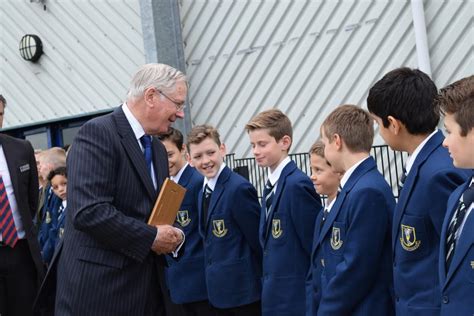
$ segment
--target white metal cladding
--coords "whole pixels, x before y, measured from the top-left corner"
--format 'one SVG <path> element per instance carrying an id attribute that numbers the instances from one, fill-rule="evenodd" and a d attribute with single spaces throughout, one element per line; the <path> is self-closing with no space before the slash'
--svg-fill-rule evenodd
<path id="1" fill-rule="evenodd" d="M 248 138 L 244 131 L 245 125 L 256 113 L 275 106 L 288 114 L 294 125 L 294 141 L 291 152 L 306 152 L 319 135 L 319 127 L 325 117 L 335 106 L 345 103 L 357 104 L 364 107 L 369 87 L 389 70 L 400 66 L 417 67 L 415 39 L 410 1 L 361 1 L 245 0 L 181 0 L 181 13 L 188 76 L 190 80 L 190 97 L 193 124 L 209 123 L 217 127 L 230 152 L 235 152 L 237 157 L 251 157 Z M 472 1 L 432 1 L 424 2 L 434 82 L 440 86 L 474 73 L 473 56 L 473 20 L 474 10 Z M 375 143 L 383 143 L 379 137 Z"/>
<path id="2" fill-rule="evenodd" d="M 4 127 L 21 126 L 56 119 L 91 113 L 117 106 L 125 97 L 131 75 L 137 67 L 145 62 L 139 4 L 138 0 L 96 0 L 92 1 L 66 0 L 46 1 L 46 11 L 39 1 L 21 0 L 2 0 L 0 8 L 0 44 L 0 93 L 6 97 L 8 104 L 5 116 Z M 24 34 L 37 34 L 43 42 L 44 54 L 36 64 L 22 60 L 18 49 L 20 40 Z"/>

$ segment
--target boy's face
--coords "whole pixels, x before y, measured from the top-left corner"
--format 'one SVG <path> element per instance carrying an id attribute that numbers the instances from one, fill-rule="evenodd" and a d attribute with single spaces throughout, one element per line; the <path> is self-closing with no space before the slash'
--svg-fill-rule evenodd
<path id="1" fill-rule="evenodd" d="M 54 169 L 53 168 L 52 164 L 45 161 L 45 159 L 40 158 L 39 163 L 38 165 L 37 163 L 38 169 L 38 173 L 41 178 L 46 181 L 50 172 Z"/>
<path id="2" fill-rule="evenodd" d="M 342 164 L 342 160 L 340 140 L 332 139 L 332 142 L 329 142 L 329 138 L 325 135 L 324 128 L 321 128 L 321 141 L 325 144 L 324 151 L 324 155 L 326 159 L 331 165 L 335 172 L 345 172 Z M 330 137 L 336 137 L 334 135 Z"/>
<path id="3" fill-rule="evenodd" d="M 183 147 L 180 151 L 178 148 L 172 141 L 168 140 L 161 141 L 164 145 L 167 151 L 168 156 L 169 172 L 171 176 L 176 176 L 177 174 L 185 164 L 186 163 L 185 156 L 185 151 Z"/>
<path id="4" fill-rule="evenodd" d="M 66 200 L 67 196 L 67 179 L 65 176 L 61 175 L 55 175 L 51 180 L 51 186 L 54 193 L 55 194 L 62 200 Z"/>
<path id="5" fill-rule="evenodd" d="M 319 194 L 331 196 L 336 195 L 340 181 L 340 175 L 333 171 L 332 167 L 326 162 L 326 159 L 316 154 L 310 154 L 311 175 L 311 179 L 313 183 L 316 190 Z"/>
<path id="6" fill-rule="evenodd" d="M 446 113 L 444 121 L 444 125 L 446 130 L 446 137 L 443 142 L 443 146 L 447 148 L 453 160 L 454 167 L 469 169 L 474 167 L 474 129 L 471 129 L 466 136 L 460 136 L 461 129 L 458 123 L 456 122 L 453 114 Z"/>
<path id="7" fill-rule="evenodd" d="M 189 147 L 190 151 L 191 165 L 197 169 L 200 173 L 208 179 L 214 178 L 217 175 L 226 153 L 224 144 L 219 145 L 212 139 L 208 137 L 204 139 L 201 143 L 197 144 L 190 144 Z"/>
<path id="8" fill-rule="evenodd" d="M 257 129 L 248 132 L 253 152 L 257 163 L 261 167 L 270 167 L 270 170 L 274 170 L 278 167 L 279 163 L 285 159 L 288 155 L 288 149 L 291 142 L 290 136 L 285 136 L 277 142 L 275 138 L 269 134 L 267 129 Z"/>

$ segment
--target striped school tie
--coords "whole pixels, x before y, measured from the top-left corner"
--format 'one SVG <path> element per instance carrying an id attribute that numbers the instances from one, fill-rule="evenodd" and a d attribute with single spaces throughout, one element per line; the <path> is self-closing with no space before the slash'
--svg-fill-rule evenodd
<path id="1" fill-rule="evenodd" d="M 2 237 L 2 242 L 12 248 L 14 247 L 18 240 L 17 230 L 16 229 L 10 204 L 8 198 L 2 176 L 0 174 L 0 233 Z"/>
<path id="2" fill-rule="evenodd" d="M 474 184 L 471 184 L 469 188 L 464 192 L 457 208 L 449 225 L 448 230 L 448 236 L 446 242 L 446 271 L 448 271 L 450 265 L 453 257 L 456 245 L 456 242 L 459 237 L 459 230 L 469 208 L 471 204 L 474 200 Z"/>
<path id="3" fill-rule="evenodd" d="M 267 219 L 270 213 L 273 199 L 274 195 L 274 185 L 271 184 L 270 180 L 267 180 L 267 182 L 265 186 L 264 194 L 265 200 L 265 211 L 266 217 Z"/>

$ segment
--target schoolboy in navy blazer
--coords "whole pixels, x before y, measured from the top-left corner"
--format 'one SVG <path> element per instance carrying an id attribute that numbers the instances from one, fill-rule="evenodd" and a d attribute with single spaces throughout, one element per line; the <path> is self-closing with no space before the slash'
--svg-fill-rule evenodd
<path id="1" fill-rule="evenodd" d="M 473 293 L 474 289 L 474 195 L 474 79 L 474 75 L 462 79 L 442 89 L 437 101 L 437 106 L 445 116 L 444 123 L 447 134 L 443 144 L 449 150 L 455 166 L 464 169 L 469 172 L 470 178 L 452 193 L 448 201 L 446 215 L 442 227 L 439 257 L 439 274 L 441 289 L 441 315 L 474 315 Z"/>
<path id="2" fill-rule="evenodd" d="M 257 163 L 262 167 L 269 167 L 270 176 L 267 182 L 271 183 L 272 189 L 262 200 L 262 205 L 259 232 L 261 245 L 263 249 L 263 275 L 262 308 L 263 315 L 305 315 L 305 280 L 310 262 L 310 256 L 315 219 L 321 208 L 321 201 L 309 177 L 297 168 L 296 164 L 288 158 L 288 151 L 291 145 L 292 129 L 290 119 L 279 110 L 272 109 L 260 113 L 251 120 L 246 126 Z M 267 201 L 273 194 L 271 205 L 267 207 Z"/>
<path id="3" fill-rule="evenodd" d="M 185 233 L 186 239 L 186 250 L 179 260 L 167 256 L 167 261 L 168 265 L 165 270 L 166 281 L 170 294 L 172 302 L 181 305 L 182 311 L 180 314 L 198 316 L 198 315 L 207 316 L 212 312 L 208 302 L 206 283 L 205 278 L 203 241 L 199 232 L 198 197 L 202 189 L 203 183 L 203 176 L 194 168 L 189 165 L 186 160 L 186 150 L 182 133 L 178 129 L 170 128 L 168 132 L 159 136 L 160 139 L 167 150 L 170 178 L 182 186 L 186 188 L 186 194 L 176 217 L 175 226 L 179 228 Z"/>
<path id="4" fill-rule="evenodd" d="M 359 315 L 367 316 L 392 315 L 394 311 L 391 294 L 392 276 L 390 253 L 390 230 L 395 200 L 389 186 L 377 169 L 374 159 L 369 156 L 373 138 L 373 123 L 368 113 L 356 106 L 345 105 L 337 108 L 327 117 L 322 126 L 322 139 L 325 145 L 325 157 L 336 172 L 345 172 L 341 182 L 342 189 L 338 196 L 325 221 L 319 215 L 316 225 L 316 231 L 312 255 L 312 268 L 314 293 L 313 298 L 320 300 L 313 302 L 313 315 Z"/>
<path id="5" fill-rule="evenodd" d="M 205 187 L 199 197 L 199 231 L 204 241 L 206 281 L 209 301 L 215 307 L 217 315 L 260 315 L 261 273 L 261 251 L 258 239 L 258 229 L 260 213 L 260 208 L 256 190 L 249 182 L 239 175 L 231 171 L 223 162 L 225 154 L 225 146 L 220 143 L 218 131 L 209 125 L 195 126 L 188 136 L 188 150 L 191 157 L 191 163 L 205 177 L 204 185 L 209 186 L 212 191 L 207 211 L 203 206 L 203 196 Z"/>
<path id="6" fill-rule="evenodd" d="M 437 88 L 431 79 L 421 71 L 407 68 L 399 68 L 388 73 L 371 88 L 367 99 L 368 107 L 378 124 L 380 134 L 392 149 L 407 152 L 409 156 L 405 165 L 406 175 L 395 211 L 392 229 L 392 243 L 395 303 L 397 315 L 430 316 L 439 314 L 440 303 L 438 298 L 440 294 L 439 280 L 436 272 L 440 241 L 441 227 L 446 211 L 446 203 L 449 196 L 455 188 L 465 181 L 466 173 L 454 167 L 447 151 L 442 145 L 444 137 L 441 131 L 436 129 L 440 116 L 434 109 L 434 101 L 437 94 Z"/>

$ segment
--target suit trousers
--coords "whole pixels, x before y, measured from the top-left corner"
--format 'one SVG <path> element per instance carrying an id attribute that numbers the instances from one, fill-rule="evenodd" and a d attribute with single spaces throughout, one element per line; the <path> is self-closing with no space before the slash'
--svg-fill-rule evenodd
<path id="1" fill-rule="evenodd" d="M 37 289 L 37 271 L 29 249 L 28 242 L 24 239 L 20 239 L 13 249 L 0 243 L 0 315 L 5 316 L 13 316 L 20 315 L 24 316 L 33 315 L 33 304 Z"/>

